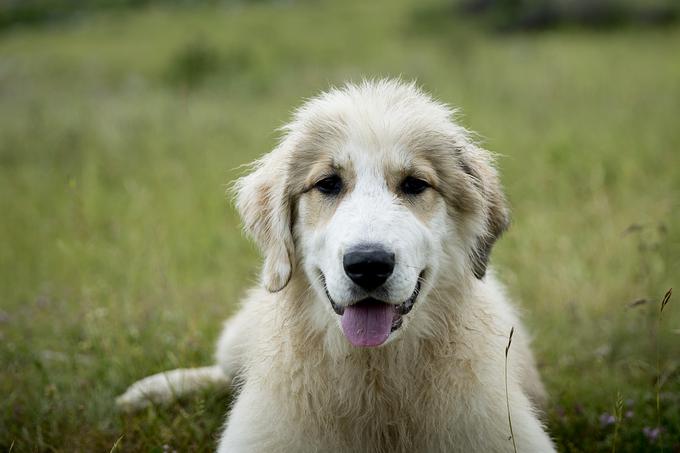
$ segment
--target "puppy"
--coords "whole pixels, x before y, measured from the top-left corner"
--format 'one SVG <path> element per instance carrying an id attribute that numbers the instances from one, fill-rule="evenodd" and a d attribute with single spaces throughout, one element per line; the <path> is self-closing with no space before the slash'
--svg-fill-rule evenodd
<path id="1" fill-rule="evenodd" d="M 500 284 L 487 267 L 492 246 L 509 224 L 508 210 L 491 155 L 471 141 L 470 134 L 453 120 L 453 109 L 432 99 L 414 85 L 393 79 L 344 85 L 313 98 L 297 110 L 278 147 L 254 164 L 253 172 L 236 182 L 237 205 L 246 230 L 263 251 L 262 285 L 246 294 L 241 310 L 226 325 L 217 347 L 217 366 L 156 374 L 133 385 L 117 402 L 124 408 L 137 408 L 151 401 L 165 401 L 204 385 L 229 383 L 237 376 L 238 393 L 219 442 L 218 452 L 513 452 L 551 452 L 555 449 L 537 414 L 546 397 L 529 346 L 528 337 Z M 505 350 L 512 327 L 515 333 L 508 354 L 506 394 Z"/>

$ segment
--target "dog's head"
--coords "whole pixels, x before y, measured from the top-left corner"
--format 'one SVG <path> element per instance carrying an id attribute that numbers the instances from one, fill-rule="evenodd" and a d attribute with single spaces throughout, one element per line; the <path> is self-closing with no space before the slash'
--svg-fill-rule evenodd
<path id="1" fill-rule="evenodd" d="M 469 279 L 483 279 L 492 246 L 508 224 L 508 214 L 491 155 L 471 142 L 469 134 L 452 120 L 453 111 L 422 92 L 413 84 L 387 80 L 343 87 L 323 94 L 300 107 L 278 147 L 256 163 L 255 171 L 237 182 L 237 204 L 246 228 L 264 252 L 263 284 L 271 292 L 282 290 L 292 278 L 305 278 L 318 295 L 315 310 L 322 310 L 322 316 L 335 318 L 346 337 L 354 346 L 377 346 L 396 336 L 418 313 L 418 306 L 427 303 L 426 297 L 436 282 L 447 280 L 464 286 Z"/>

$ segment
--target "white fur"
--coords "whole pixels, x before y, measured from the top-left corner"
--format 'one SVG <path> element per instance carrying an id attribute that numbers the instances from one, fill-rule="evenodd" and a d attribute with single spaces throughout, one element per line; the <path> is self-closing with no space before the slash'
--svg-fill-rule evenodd
<path id="1" fill-rule="evenodd" d="M 481 279 L 491 246 L 507 223 L 507 213 L 490 155 L 472 142 L 465 131 L 451 119 L 451 111 L 411 85 L 395 81 L 377 81 L 335 89 L 307 102 L 297 113 L 279 147 L 256 164 L 254 172 L 237 183 L 238 204 L 246 228 L 264 252 L 263 288 L 250 291 L 240 312 L 225 326 L 215 357 L 222 374 L 208 367 L 203 379 L 184 379 L 190 371 L 175 371 L 170 386 L 166 374 L 153 376 L 132 386 L 118 401 L 126 408 L 137 408 L 147 400 L 168 400 L 206 382 L 224 383 L 239 375 L 239 391 L 219 443 L 218 452 L 513 452 L 508 422 L 505 386 L 505 349 L 511 328 L 516 329 L 508 359 L 508 393 L 515 440 L 519 452 L 550 452 L 555 450 L 539 419 L 538 405 L 546 398 L 529 347 L 529 339 L 495 276 L 489 272 Z M 413 310 L 403 318 L 403 324 L 380 348 L 354 348 L 344 336 L 320 279 L 323 274 L 331 298 L 344 307 L 370 295 L 396 305 L 410 297 L 423 270 L 424 282 Z M 298 158 L 313 156 L 317 148 L 331 154 L 335 163 L 351 169 L 353 183 L 324 221 L 312 222 L 315 203 L 290 180 Z M 417 214 L 387 183 L 389 166 L 409 167 L 413 154 L 411 145 L 440 154 L 439 166 L 451 166 L 425 219 Z M 342 256 L 350 247 L 363 242 L 379 243 L 396 254 L 396 268 L 377 296 L 361 290 L 343 273 Z M 451 197 L 451 190 L 461 190 L 460 200 Z"/>

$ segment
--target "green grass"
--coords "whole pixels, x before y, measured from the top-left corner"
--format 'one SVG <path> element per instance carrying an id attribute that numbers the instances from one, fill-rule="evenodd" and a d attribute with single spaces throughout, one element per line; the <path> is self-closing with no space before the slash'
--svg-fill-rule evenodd
<path id="1" fill-rule="evenodd" d="M 224 194 L 226 185 L 241 172 L 238 167 L 270 149 L 276 140 L 275 130 L 301 100 L 332 84 L 365 76 L 400 75 L 417 79 L 438 97 L 462 108 L 462 122 L 480 133 L 489 149 L 501 154 L 500 165 L 514 215 L 512 228 L 495 249 L 494 262 L 535 336 L 534 346 L 551 398 L 548 410 L 549 429 L 563 451 L 612 451 L 616 426 L 616 451 L 679 451 L 680 437 L 680 301 L 671 299 L 658 325 L 660 299 L 680 278 L 680 28 L 591 32 L 568 30 L 527 35 L 487 34 L 465 20 L 437 13 L 445 10 L 437 0 L 352 2 L 281 2 L 183 8 L 159 7 L 94 15 L 45 27 L 12 29 L 0 34 L 0 445 L 2 451 L 109 451 L 119 438 L 118 451 L 210 450 L 224 418 L 230 395 L 203 394 L 174 405 L 124 417 L 114 410 L 113 399 L 136 379 L 164 369 L 209 364 L 221 321 L 234 312 L 241 293 L 257 279 L 258 254 L 240 233 L 239 222 Z M 661 369 L 661 441 L 651 442 L 642 429 L 656 427 L 656 345 Z M 604 427 L 600 415 L 615 412 L 619 393 L 630 416 Z M 638 298 L 650 301 L 633 308 L 627 306 Z"/>

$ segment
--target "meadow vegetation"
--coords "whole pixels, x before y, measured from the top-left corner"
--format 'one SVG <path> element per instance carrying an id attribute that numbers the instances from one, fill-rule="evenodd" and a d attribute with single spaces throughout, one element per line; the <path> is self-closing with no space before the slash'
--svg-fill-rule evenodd
<path id="1" fill-rule="evenodd" d="M 513 225 L 494 250 L 493 263 L 535 336 L 534 347 L 551 399 L 546 414 L 549 430 L 563 452 L 680 451 L 680 291 L 659 314 L 662 297 L 672 285 L 680 286 L 680 27 L 627 27 L 596 31 L 569 27 L 540 33 L 499 33 L 457 13 L 439 14 L 448 4 L 439 0 L 344 1 L 214 2 L 200 6 L 158 4 L 88 13 L 66 21 L 4 28 L 0 33 L 0 449 L 4 451 L 118 451 L 200 451 L 212 449 L 230 400 L 229 392 L 204 393 L 167 407 L 154 407 L 132 416 L 118 414 L 113 398 L 138 378 L 166 369 L 209 364 L 221 323 L 237 309 L 240 295 L 257 280 L 258 253 L 244 237 L 224 190 L 248 162 L 275 146 L 278 128 L 302 99 L 345 80 L 390 75 L 416 80 L 439 98 L 461 108 L 460 122 L 478 132 L 485 146 L 496 153 L 513 212 Z"/>

